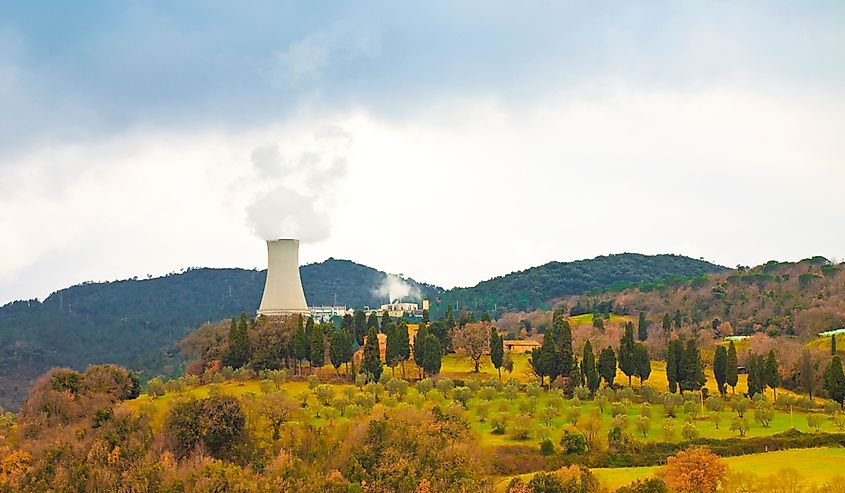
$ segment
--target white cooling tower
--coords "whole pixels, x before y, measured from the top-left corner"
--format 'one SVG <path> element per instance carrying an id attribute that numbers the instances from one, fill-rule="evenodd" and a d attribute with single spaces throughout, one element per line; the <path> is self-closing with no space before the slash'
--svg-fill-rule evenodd
<path id="1" fill-rule="evenodd" d="M 258 310 L 258 315 L 277 316 L 296 314 L 310 315 L 304 294 L 300 277 L 298 256 L 299 240 L 295 239 L 281 239 L 277 240 L 267 241 L 268 255 L 268 268 L 265 286 L 260 306 Z"/>

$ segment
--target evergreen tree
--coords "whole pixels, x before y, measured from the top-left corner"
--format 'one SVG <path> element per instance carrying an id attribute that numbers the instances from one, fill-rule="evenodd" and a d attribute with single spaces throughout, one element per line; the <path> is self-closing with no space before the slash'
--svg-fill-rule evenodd
<path id="1" fill-rule="evenodd" d="M 395 367 L 399 364 L 400 358 L 400 353 L 398 337 L 398 327 L 393 324 L 388 325 L 385 356 L 385 363 L 391 368 L 392 376 L 395 376 Z"/>
<path id="2" fill-rule="evenodd" d="M 307 317 L 305 325 L 306 347 L 306 354 L 305 358 L 311 363 L 311 344 L 315 323 L 313 317 Z"/>
<path id="3" fill-rule="evenodd" d="M 666 372 L 668 384 L 668 388 L 671 393 L 677 393 L 680 382 L 681 356 L 683 351 L 682 342 L 677 339 L 671 339 L 667 347 L 666 362 Z"/>
<path id="4" fill-rule="evenodd" d="M 597 316 L 593 316 L 593 321 L 592 323 L 594 328 L 596 328 L 600 333 L 604 333 L 605 332 L 605 328 L 603 319 Z"/>
<path id="5" fill-rule="evenodd" d="M 542 347 L 532 349 L 529 359 L 529 363 L 535 375 L 537 375 L 540 379 L 540 385 L 543 386 L 545 377 L 549 374 L 550 361 L 549 363 L 550 352 Z M 544 345 L 546 339 L 544 337 Z"/>
<path id="6" fill-rule="evenodd" d="M 504 355 L 503 339 L 501 335 L 499 335 L 495 327 L 491 328 L 490 345 L 490 350 L 491 362 L 498 372 L 500 382 L 501 380 L 501 368 L 503 363 Z"/>
<path id="7" fill-rule="evenodd" d="M 812 361 L 811 355 L 809 350 L 805 349 L 802 354 L 799 364 L 799 378 L 802 389 L 809 394 L 810 401 L 812 401 L 816 385 L 815 376 L 815 368 Z"/>
<path id="8" fill-rule="evenodd" d="M 725 383 L 732 387 L 732 393 L 735 393 L 735 388 L 738 382 L 738 362 L 735 344 L 732 339 L 729 343 L 726 362 Z"/>
<path id="9" fill-rule="evenodd" d="M 681 329 L 682 323 L 682 315 L 680 311 L 681 310 L 676 310 L 675 314 L 674 315 L 674 323 L 675 329 L 679 331 Z"/>
<path id="10" fill-rule="evenodd" d="M 374 328 L 370 328 L 365 341 L 363 357 L 362 370 L 368 375 L 371 380 L 377 381 L 380 379 L 382 371 L 382 363 L 377 333 Z"/>
<path id="11" fill-rule="evenodd" d="M 765 384 L 773 390 L 773 400 L 777 402 L 776 393 L 776 389 L 781 385 L 781 381 L 775 354 L 773 348 L 769 353 L 765 363 Z"/>
<path id="12" fill-rule="evenodd" d="M 450 329 L 455 326 L 454 314 L 454 310 L 451 304 L 447 306 L 445 316 L 445 322 L 446 326 Z M 442 343 L 442 338 L 441 341 Z"/>
<path id="13" fill-rule="evenodd" d="M 357 341 L 359 346 L 363 346 L 363 337 L 368 333 L 370 329 L 375 329 L 378 333 L 379 327 L 379 320 L 377 314 L 373 311 L 368 317 L 367 321 L 366 330 L 360 337 L 360 340 Z"/>
<path id="14" fill-rule="evenodd" d="M 611 347 L 605 347 L 600 353 L 598 364 L 598 373 L 605 382 L 608 387 L 612 387 L 616 374 L 617 364 L 616 355 Z"/>
<path id="15" fill-rule="evenodd" d="M 762 356 L 763 355 L 755 354 L 750 357 L 748 368 L 748 379 L 747 377 L 748 393 L 749 397 L 752 397 L 759 393 L 763 392 L 765 385 L 765 362 Z"/>
<path id="16" fill-rule="evenodd" d="M 640 388 L 643 385 L 643 381 L 649 378 L 651 371 L 650 357 L 646 346 L 640 342 L 634 345 L 634 357 L 636 368 L 636 375 L 640 380 Z"/>
<path id="17" fill-rule="evenodd" d="M 395 337 L 397 340 L 397 349 L 402 372 L 402 378 L 405 379 L 405 374 L 404 363 L 410 359 L 410 338 L 407 324 L 404 319 L 400 321 L 394 330 Z"/>
<path id="18" fill-rule="evenodd" d="M 342 364 L 346 362 L 344 359 L 344 348 L 346 337 L 349 333 L 346 329 L 332 332 L 329 337 L 329 351 L 330 361 L 339 376 L 339 369 Z"/>
<path id="19" fill-rule="evenodd" d="M 595 358 L 591 343 L 588 339 L 584 346 L 581 367 L 585 383 L 590 392 L 593 393 L 599 388 L 600 382 L 600 376 L 597 369 Z"/>
<path id="20" fill-rule="evenodd" d="M 700 351 L 698 347 L 695 337 L 688 339 L 686 348 L 683 353 L 682 364 L 682 371 L 678 373 L 682 378 L 679 382 L 682 390 L 697 391 L 701 389 L 706 383 L 706 378 L 704 374 Z"/>
<path id="21" fill-rule="evenodd" d="M 415 336 L 413 350 L 413 359 L 420 371 L 420 379 L 422 379 L 423 364 L 425 348 L 425 343 L 424 343 L 426 336 L 430 333 L 425 323 L 421 323 L 418 331 Z"/>
<path id="22" fill-rule="evenodd" d="M 312 330 L 310 349 L 310 363 L 313 368 L 321 368 L 325 363 L 325 339 L 322 324 L 318 324 Z"/>
<path id="23" fill-rule="evenodd" d="M 568 321 L 565 318 L 565 313 L 557 310 L 553 316 L 553 324 L 555 328 L 556 339 L 554 348 L 556 356 L 552 359 L 555 361 L 555 377 L 560 376 L 569 376 L 572 371 L 574 363 L 571 328 Z"/>
<path id="24" fill-rule="evenodd" d="M 836 355 L 837 353 L 836 338 L 836 334 L 832 334 L 831 337 L 831 355 Z"/>
<path id="25" fill-rule="evenodd" d="M 294 356 L 297 361 L 297 367 L 301 373 L 301 365 L 303 360 L 307 358 L 309 351 L 310 341 L 307 339 L 301 315 L 297 327 L 295 331 L 293 339 L 294 349 Z"/>
<path id="26" fill-rule="evenodd" d="M 668 312 L 664 315 L 663 319 L 662 324 L 663 331 L 667 338 L 671 335 L 671 316 Z"/>
<path id="27" fill-rule="evenodd" d="M 347 313 L 342 316 L 341 321 L 341 330 L 345 330 L 352 334 L 356 333 L 355 332 L 355 321 L 353 315 Z M 330 338 L 330 334 L 326 332 L 326 336 Z"/>
<path id="28" fill-rule="evenodd" d="M 390 316 L 387 310 L 385 310 L 382 315 L 381 319 L 380 330 L 381 332 L 386 334 L 391 320 Z"/>
<path id="29" fill-rule="evenodd" d="M 715 352 L 713 364 L 713 372 L 720 394 L 724 396 L 726 393 L 727 369 L 728 352 L 724 346 L 717 346 Z"/>
<path id="30" fill-rule="evenodd" d="M 430 322 L 430 319 L 429 310 L 425 309 L 422 312 L 422 316 L 421 323 L 425 324 Z"/>
<path id="31" fill-rule="evenodd" d="M 649 323 L 647 319 L 644 311 L 640 311 L 639 315 L 638 326 L 638 337 L 639 341 L 643 341 L 647 340 L 648 336 L 648 327 Z"/>
<path id="32" fill-rule="evenodd" d="M 354 329 L 349 332 L 353 338 L 359 345 L 363 345 L 363 338 L 368 329 L 367 324 L 367 316 L 365 312 L 359 309 L 354 311 L 352 316 L 353 318 L 353 325 Z"/>
<path id="33" fill-rule="evenodd" d="M 827 391 L 831 399 L 839 403 L 842 408 L 845 409 L 845 377 L 839 355 L 835 355 L 832 359 L 825 372 L 824 379 L 824 387 Z"/>
<path id="34" fill-rule="evenodd" d="M 227 354 L 225 359 L 227 366 L 237 369 L 248 363 L 250 356 L 250 349 L 247 320 L 246 316 L 243 312 L 238 321 L 232 320 L 230 325 Z"/>
<path id="35" fill-rule="evenodd" d="M 629 386 L 632 386 L 631 380 L 636 373 L 637 367 L 634 352 L 634 345 L 633 322 L 626 322 L 625 331 L 620 343 L 620 346 L 618 352 L 618 359 L 619 367 L 624 374 L 629 378 Z"/>
<path id="36" fill-rule="evenodd" d="M 431 333 L 425 336 L 424 345 L 423 367 L 426 374 L 432 376 L 437 374 L 440 372 L 441 364 L 441 349 L 439 339 Z"/>

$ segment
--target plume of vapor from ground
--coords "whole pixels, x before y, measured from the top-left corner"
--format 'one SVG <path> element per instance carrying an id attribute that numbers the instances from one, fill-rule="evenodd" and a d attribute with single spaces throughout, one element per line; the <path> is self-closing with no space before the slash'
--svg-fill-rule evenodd
<path id="1" fill-rule="evenodd" d="M 387 298 L 390 303 L 396 300 L 410 299 L 421 300 L 422 294 L 418 287 L 412 285 L 402 278 L 393 274 L 387 274 L 378 288 L 374 292 L 378 297 Z"/>

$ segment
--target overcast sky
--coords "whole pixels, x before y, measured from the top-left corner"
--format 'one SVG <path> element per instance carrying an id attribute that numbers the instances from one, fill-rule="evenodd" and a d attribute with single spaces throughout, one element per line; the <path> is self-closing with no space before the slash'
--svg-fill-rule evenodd
<path id="1" fill-rule="evenodd" d="M 301 236 L 301 263 L 344 258 L 447 287 L 467 284 L 553 260 L 572 260 L 617 252 L 678 253 L 730 266 L 813 256 L 845 258 L 845 10 L 843 2 L 296 2 L 58 2 L 10 1 L 0 5 L 0 302 L 38 297 L 78 282 L 163 274 L 193 266 L 265 268 L 264 237 Z"/>

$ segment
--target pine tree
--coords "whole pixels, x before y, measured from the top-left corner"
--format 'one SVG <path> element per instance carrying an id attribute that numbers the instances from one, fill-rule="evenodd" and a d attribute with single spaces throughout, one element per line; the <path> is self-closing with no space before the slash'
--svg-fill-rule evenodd
<path id="1" fill-rule="evenodd" d="M 777 403 L 776 390 L 780 385 L 781 383 L 778 367 L 774 350 L 772 349 L 769 353 L 765 363 L 765 384 L 773 390 L 773 400 Z"/>
<path id="2" fill-rule="evenodd" d="M 636 373 L 637 367 L 634 352 L 634 347 L 633 322 L 626 322 L 625 331 L 620 343 L 620 346 L 618 352 L 618 359 L 619 367 L 624 374 L 629 378 L 629 386 L 632 386 L 631 380 Z"/>
<path id="3" fill-rule="evenodd" d="M 713 364 L 713 372 L 720 394 L 724 396 L 726 393 L 727 369 L 727 364 L 728 354 L 727 349 L 723 346 L 717 346 L 715 352 Z"/>
<path id="4" fill-rule="evenodd" d="M 726 366 L 725 381 L 727 385 L 731 386 L 732 390 L 732 393 L 735 393 L 735 388 L 738 382 L 738 363 L 736 349 L 734 341 L 730 340 L 727 355 Z"/>
<path id="5" fill-rule="evenodd" d="M 636 369 L 636 375 L 640 380 L 640 388 L 643 384 L 643 381 L 649 378 L 651 371 L 650 357 L 646 346 L 640 342 L 634 345 L 634 357 Z"/>
<path id="6" fill-rule="evenodd" d="M 611 347 L 605 347 L 600 353 L 598 364 L 598 372 L 608 387 L 612 387 L 615 378 L 617 366 L 617 361 L 615 353 Z"/>
<path id="7" fill-rule="evenodd" d="M 831 399 L 839 403 L 842 408 L 845 409 L 845 377 L 839 355 L 835 355 L 832 359 L 825 372 L 824 379 L 824 387 L 827 391 Z"/>
<path id="8" fill-rule="evenodd" d="M 370 328 L 365 341 L 363 358 L 362 369 L 369 377 L 372 380 L 377 381 L 380 379 L 382 371 L 382 364 L 378 339 L 375 329 Z"/>
<path id="9" fill-rule="evenodd" d="M 424 346 L 423 367 L 426 373 L 431 376 L 438 374 L 440 372 L 441 364 L 441 348 L 439 339 L 431 333 L 425 336 Z"/>
<path id="10" fill-rule="evenodd" d="M 648 336 L 648 327 L 649 323 L 647 319 L 644 311 L 640 311 L 639 315 L 638 326 L 638 337 L 639 341 L 643 341 L 647 340 Z"/>
<path id="11" fill-rule="evenodd" d="M 422 363 L 424 358 L 425 346 L 424 342 L 426 337 L 430 333 L 425 323 L 421 323 L 418 331 L 415 336 L 413 348 L 413 358 L 416 365 L 420 371 L 420 379 L 422 379 L 423 364 Z"/>
<path id="12" fill-rule="evenodd" d="M 586 385 L 592 394 L 599 388 L 600 382 L 600 376 L 597 370 L 595 358 L 591 343 L 588 339 L 584 346 L 581 368 Z"/>
<path id="13" fill-rule="evenodd" d="M 501 369 L 503 362 L 504 353 L 503 340 L 502 336 L 498 334 L 498 332 L 495 327 L 491 328 L 490 345 L 490 350 L 491 362 L 498 372 L 500 382 L 501 380 Z"/>
<path id="14" fill-rule="evenodd" d="M 319 369 L 325 364 L 325 341 L 322 323 L 313 327 L 310 344 L 310 362 L 312 367 Z"/>
<path id="15" fill-rule="evenodd" d="M 706 378 L 704 374 L 700 351 L 695 338 L 690 338 L 687 342 L 687 346 L 683 353 L 682 364 L 683 367 L 680 373 L 682 379 L 678 381 L 682 390 L 697 391 L 701 389 L 706 383 Z"/>

